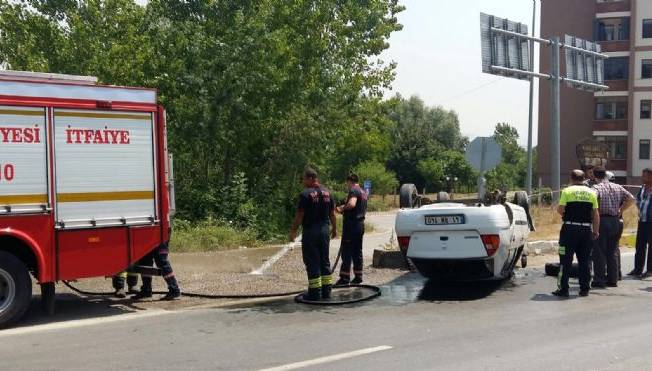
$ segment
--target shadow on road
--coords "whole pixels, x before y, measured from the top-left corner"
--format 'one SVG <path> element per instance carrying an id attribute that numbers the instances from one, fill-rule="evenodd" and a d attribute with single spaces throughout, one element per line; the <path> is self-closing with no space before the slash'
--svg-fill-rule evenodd
<path id="1" fill-rule="evenodd" d="M 55 314 L 49 316 L 41 307 L 41 299 L 39 295 L 35 295 L 31 303 L 30 308 L 23 319 L 11 328 L 27 327 L 30 326 L 52 323 L 86 319 L 107 317 L 140 311 L 144 309 L 134 305 L 134 302 L 128 299 L 122 300 L 111 300 L 106 298 L 94 297 L 83 297 L 73 294 L 62 293 L 56 295 L 56 307 Z"/>
<path id="2" fill-rule="evenodd" d="M 470 282 L 464 282 L 444 283 L 430 280 L 426 283 L 419 295 L 418 300 L 434 302 L 443 301 L 470 301 L 483 299 L 491 295 L 498 290 L 509 290 L 512 286 L 506 281 Z"/>

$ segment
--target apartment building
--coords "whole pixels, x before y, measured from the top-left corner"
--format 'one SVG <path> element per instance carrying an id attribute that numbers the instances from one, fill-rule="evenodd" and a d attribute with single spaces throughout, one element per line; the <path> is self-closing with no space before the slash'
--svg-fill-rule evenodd
<path id="1" fill-rule="evenodd" d="M 561 163 L 562 181 L 566 180 L 571 170 L 577 167 L 576 145 L 580 140 L 591 137 L 608 145 L 610 152 L 607 168 L 616 174 L 618 183 L 636 184 L 640 182 L 640 175 L 643 168 L 652 167 L 651 149 L 652 131 L 652 0 L 542 0 L 541 36 L 545 38 L 567 34 L 590 40 L 597 40 L 601 45 L 602 51 L 610 57 L 605 63 L 605 83 L 610 87 L 609 91 L 594 93 L 579 91 L 563 86 L 561 96 Z M 550 83 L 542 80 L 540 86 L 540 97 L 538 141 L 539 148 L 538 171 L 544 184 L 550 184 Z M 547 48 L 542 48 L 540 63 L 542 71 L 550 71 L 550 54 Z"/>

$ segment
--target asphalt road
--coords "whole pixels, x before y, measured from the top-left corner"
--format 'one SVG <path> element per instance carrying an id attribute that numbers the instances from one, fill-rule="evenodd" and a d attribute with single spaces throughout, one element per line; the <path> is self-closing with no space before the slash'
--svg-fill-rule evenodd
<path id="1" fill-rule="evenodd" d="M 225 308 L 210 308 L 176 311 L 151 310 L 132 314 L 106 313 L 92 317 L 0 331 L 0 361 L 4 370 L 257 370 L 282 366 L 276 370 L 288 370 L 304 366 L 310 369 L 337 370 L 449 370 L 524 369 L 537 370 L 650 369 L 652 364 L 649 342 L 652 325 L 650 310 L 652 302 L 652 281 L 625 280 L 619 288 L 593 291 L 588 298 L 577 298 L 577 283 L 572 281 L 572 297 L 566 300 L 559 300 L 548 294 L 555 286 L 554 278 L 544 277 L 541 269 L 532 268 L 518 271 L 515 279 L 497 284 L 440 286 L 429 283 L 416 274 L 408 274 L 383 287 L 383 297 L 370 302 L 346 307 L 311 307 L 294 303 L 291 298 Z M 625 270 L 633 257 L 624 255 Z"/>

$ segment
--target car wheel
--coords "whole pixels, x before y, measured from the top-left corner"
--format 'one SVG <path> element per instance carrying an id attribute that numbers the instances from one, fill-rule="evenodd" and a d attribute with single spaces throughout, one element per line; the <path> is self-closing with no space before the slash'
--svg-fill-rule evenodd
<path id="1" fill-rule="evenodd" d="M 418 195 L 417 187 L 413 184 L 403 184 L 400 189 L 400 208 L 413 208 L 416 206 Z"/>
<path id="2" fill-rule="evenodd" d="M 513 203 L 521 207 L 525 210 L 529 226 L 531 231 L 536 231 L 531 216 L 529 208 L 529 197 L 526 191 L 517 191 L 514 196 Z"/>
<path id="3" fill-rule="evenodd" d="M 12 254 L 0 250 L 0 328 L 5 327 L 17 321 L 23 317 L 29 307 L 32 294 L 32 284 L 28 269 L 22 261 Z"/>
<path id="4" fill-rule="evenodd" d="M 449 201 L 450 199 L 450 195 L 446 192 L 440 191 L 442 192 L 438 192 L 437 196 L 437 200 L 440 201 Z"/>

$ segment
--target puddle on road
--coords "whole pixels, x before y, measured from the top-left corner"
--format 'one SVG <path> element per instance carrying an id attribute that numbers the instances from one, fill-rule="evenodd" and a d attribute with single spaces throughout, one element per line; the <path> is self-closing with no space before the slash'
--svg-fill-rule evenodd
<path id="1" fill-rule="evenodd" d="M 370 300 L 353 304 L 349 304 L 329 306 L 319 306 L 296 303 L 293 297 L 280 299 L 253 305 L 236 305 L 226 308 L 233 313 L 258 312 L 263 313 L 285 313 L 310 312 L 335 313 L 336 308 L 347 308 L 379 306 L 401 306 L 419 302 L 443 303 L 448 302 L 458 302 L 480 300 L 501 292 L 509 292 L 515 290 L 519 287 L 532 283 L 543 275 L 542 269 L 532 268 L 517 270 L 510 280 L 482 282 L 454 283 L 441 283 L 430 281 L 415 273 L 408 273 L 386 284 L 381 286 L 382 296 Z M 363 294 L 354 290 L 352 291 L 343 291 L 335 296 L 347 300 Z"/>

